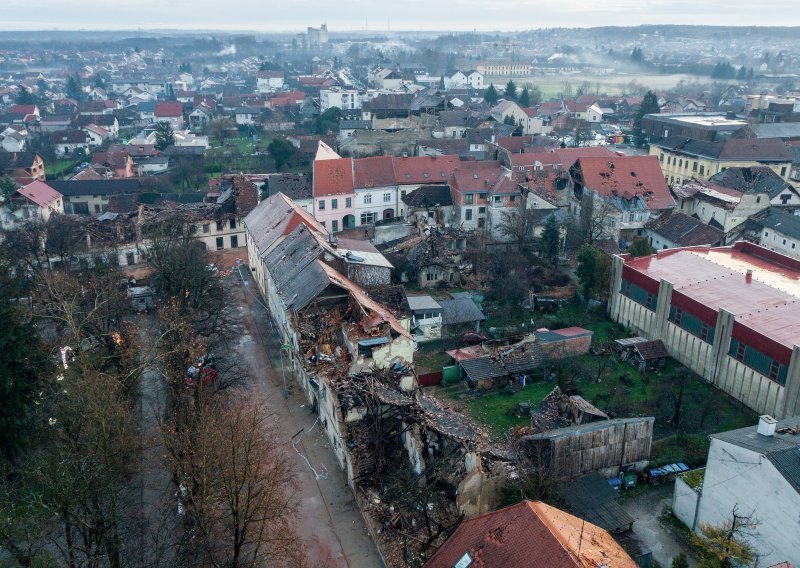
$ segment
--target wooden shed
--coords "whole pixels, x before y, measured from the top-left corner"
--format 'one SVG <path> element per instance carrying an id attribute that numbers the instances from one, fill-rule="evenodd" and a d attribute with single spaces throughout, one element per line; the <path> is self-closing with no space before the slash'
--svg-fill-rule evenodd
<path id="1" fill-rule="evenodd" d="M 565 427 L 523 437 L 524 442 L 529 445 L 532 452 L 541 452 L 559 477 L 572 478 L 591 472 L 598 472 L 606 476 L 616 475 L 620 467 L 631 465 L 637 470 L 643 470 L 648 464 L 651 451 L 654 417 L 636 417 L 595 422 Z"/>

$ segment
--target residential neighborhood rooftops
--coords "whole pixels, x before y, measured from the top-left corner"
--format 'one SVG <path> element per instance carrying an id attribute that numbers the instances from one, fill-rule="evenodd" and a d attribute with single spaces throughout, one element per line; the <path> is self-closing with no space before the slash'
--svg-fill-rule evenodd
<path id="1" fill-rule="evenodd" d="M 611 568 L 634 568 L 636 564 L 612 537 L 608 532 L 597 526 L 541 502 L 523 501 L 514 505 L 465 520 L 424 566 L 428 568 L 454 568 L 463 559 L 463 565 L 472 568 L 502 567 L 507 568 L 597 568 L 604 566 Z"/>

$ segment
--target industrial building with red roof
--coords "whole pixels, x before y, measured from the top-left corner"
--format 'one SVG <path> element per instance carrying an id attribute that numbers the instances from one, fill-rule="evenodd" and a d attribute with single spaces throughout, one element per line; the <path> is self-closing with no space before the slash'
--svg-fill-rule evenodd
<path id="1" fill-rule="evenodd" d="M 738 242 L 732 246 L 715 248 L 689 247 L 662 251 L 654 255 L 636 258 L 620 255 L 614 258 L 609 314 L 616 321 L 651 339 L 661 339 L 673 357 L 752 409 L 778 417 L 800 415 L 800 267 L 800 262 L 748 242 Z"/>

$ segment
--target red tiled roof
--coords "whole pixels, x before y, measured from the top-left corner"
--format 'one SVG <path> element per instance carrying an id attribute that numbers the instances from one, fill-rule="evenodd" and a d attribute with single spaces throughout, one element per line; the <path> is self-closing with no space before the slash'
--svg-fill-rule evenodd
<path id="1" fill-rule="evenodd" d="M 37 180 L 18 189 L 17 193 L 27 198 L 39 206 L 43 208 L 47 207 L 62 197 L 63 195 L 42 181 Z"/>
<path id="2" fill-rule="evenodd" d="M 450 184 L 452 189 L 457 193 L 472 192 L 489 192 L 499 182 L 503 180 L 499 179 L 506 173 L 501 166 L 492 166 L 483 168 L 457 169 L 450 178 Z"/>
<path id="3" fill-rule="evenodd" d="M 363 158 L 355 160 L 354 188 L 369 188 L 396 185 L 393 163 L 393 158 L 390 156 L 378 156 L 374 157 Z"/>
<path id="4" fill-rule="evenodd" d="M 635 568 L 636 564 L 607 531 L 542 502 L 524 501 L 512 506 L 465 520 L 425 565 L 425 568 L 452 568 L 467 553 L 472 559 L 471 568 L 597 568 L 604 565 L 614 568 Z"/>
<path id="5" fill-rule="evenodd" d="M 510 155 L 511 163 L 512 167 L 516 168 L 526 166 L 531 167 L 535 166 L 535 162 L 540 162 L 545 167 L 560 163 L 558 156 L 555 152 L 527 152 L 525 153 L 515 153 Z"/>
<path id="6" fill-rule="evenodd" d="M 8 112 L 25 115 L 31 114 L 35 114 L 37 108 L 36 105 L 30 104 L 32 105 L 21 105 L 17 104 L 12 106 Z"/>
<path id="7" fill-rule="evenodd" d="M 315 197 L 331 195 L 348 194 L 354 192 L 353 168 L 353 158 L 338 158 L 340 159 L 319 160 L 315 160 L 313 166 L 313 194 Z"/>
<path id="8" fill-rule="evenodd" d="M 579 147 L 577 148 L 559 148 L 554 151 L 558 157 L 558 162 L 553 162 L 568 169 L 580 158 L 590 158 L 595 157 L 602 158 L 607 157 L 609 158 L 619 156 L 605 147 Z"/>
<path id="9" fill-rule="evenodd" d="M 443 183 L 461 163 L 458 156 L 446 155 L 437 157 L 394 157 L 393 161 L 396 183 L 400 185 L 409 184 Z"/>
<path id="10" fill-rule="evenodd" d="M 657 156 L 631 156 L 619 157 L 615 156 L 610 158 L 580 158 L 574 167 L 580 169 L 585 187 L 595 191 L 603 197 L 621 197 L 629 200 L 636 196 L 643 198 L 648 208 L 656 210 L 674 207 L 674 201 L 662 173 Z"/>
<path id="11" fill-rule="evenodd" d="M 183 105 L 179 102 L 166 102 L 155 105 L 154 110 L 155 117 L 165 118 L 170 117 L 178 117 L 183 115 Z"/>

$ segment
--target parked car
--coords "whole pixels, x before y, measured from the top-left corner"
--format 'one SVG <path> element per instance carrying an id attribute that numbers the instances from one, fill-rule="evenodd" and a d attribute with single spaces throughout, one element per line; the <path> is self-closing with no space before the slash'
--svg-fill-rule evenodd
<path id="1" fill-rule="evenodd" d="M 484 342 L 487 340 L 487 336 L 483 333 L 468 331 L 462 334 L 460 341 L 462 345 L 476 345 Z"/>

